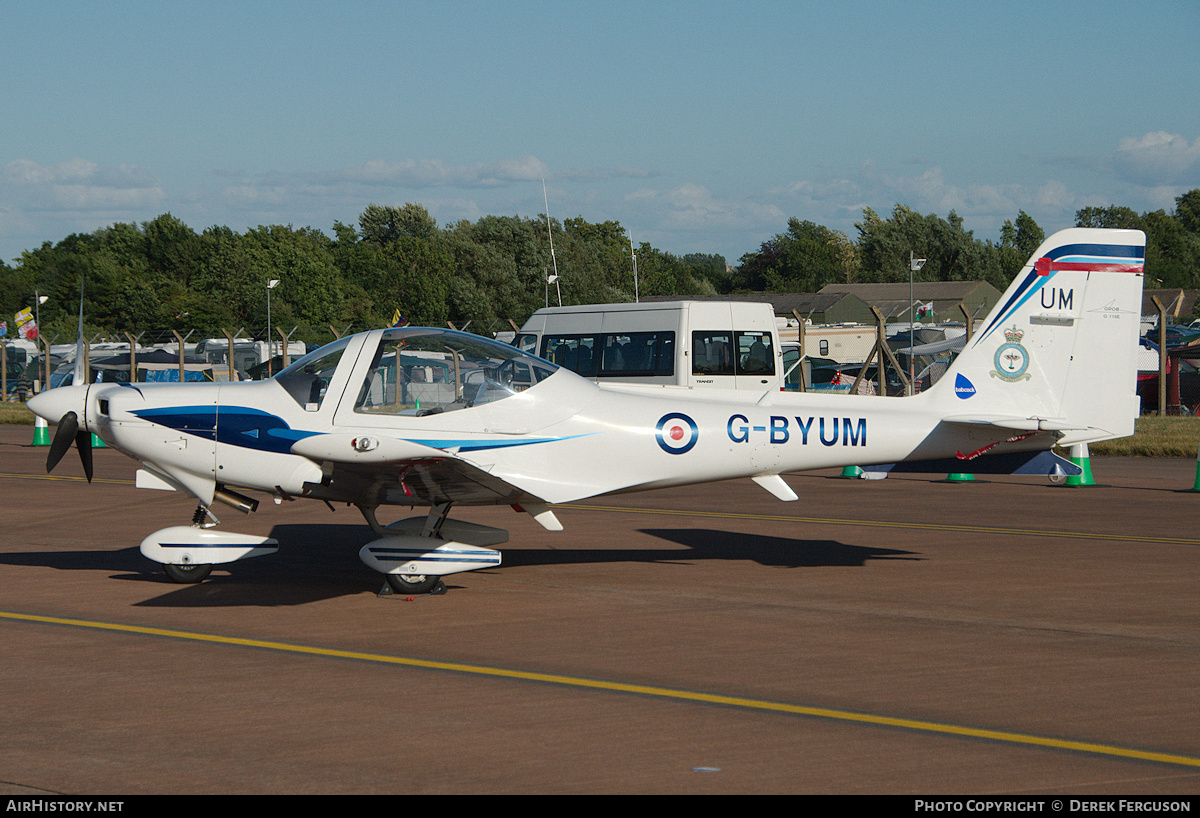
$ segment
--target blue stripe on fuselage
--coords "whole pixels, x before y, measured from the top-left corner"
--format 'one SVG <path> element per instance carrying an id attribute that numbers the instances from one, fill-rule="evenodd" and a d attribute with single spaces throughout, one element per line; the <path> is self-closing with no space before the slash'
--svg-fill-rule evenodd
<path id="1" fill-rule="evenodd" d="M 260 410 L 244 407 L 187 406 L 137 410 L 132 414 L 145 420 L 185 433 L 226 444 L 254 450 L 282 453 L 290 453 L 293 442 L 322 433 L 293 429 L 280 417 Z M 463 439 L 408 439 L 412 442 L 442 450 L 477 451 L 559 441 L 569 438 L 557 438 L 481 440 Z"/>

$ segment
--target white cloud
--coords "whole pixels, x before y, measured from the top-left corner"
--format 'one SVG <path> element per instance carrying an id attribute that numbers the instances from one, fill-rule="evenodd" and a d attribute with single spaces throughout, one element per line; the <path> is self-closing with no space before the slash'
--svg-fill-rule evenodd
<path id="1" fill-rule="evenodd" d="M 852 173 L 824 178 L 799 180 L 767 192 L 767 196 L 790 215 L 853 234 L 853 224 L 861 220 L 863 210 L 869 206 L 885 219 L 897 203 L 922 213 L 947 217 L 952 210 L 966 222 L 965 229 L 974 229 L 980 238 L 994 237 L 1005 220 L 1014 218 L 1021 209 L 1048 225 L 1065 226 L 1073 220 L 1074 211 L 1083 204 L 1061 181 L 1050 179 L 1035 186 L 1019 183 L 958 183 L 948 178 L 943 167 L 929 167 L 915 175 L 899 175 L 882 170 L 869 160 Z"/>
<path id="2" fill-rule="evenodd" d="M 443 187 L 497 187 L 516 182 L 528 182 L 547 178 L 550 174 L 546 165 L 537 157 L 530 155 L 514 159 L 503 159 L 493 163 L 480 163 L 472 165 L 449 165 L 438 159 L 410 159 L 397 162 L 382 160 L 371 160 L 357 167 L 318 175 L 324 184 L 345 183 L 420 188 Z"/>
<path id="3" fill-rule="evenodd" d="M 156 179 L 144 170 L 133 165 L 102 166 L 84 159 L 76 158 L 51 166 L 40 165 L 28 159 L 14 160 L 4 165 L 0 178 L 0 192 L 11 210 L 23 211 L 52 210 L 118 212 L 158 206 L 164 200 L 164 192 Z"/>
<path id="4" fill-rule="evenodd" d="M 1113 166 L 1117 173 L 1125 179 L 1147 187 L 1170 185 L 1196 185 L 1200 178 L 1200 137 L 1191 142 L 1182 136 L 1159 131 L 1136 137 L 1121 138 L 1113 154 Z"/>

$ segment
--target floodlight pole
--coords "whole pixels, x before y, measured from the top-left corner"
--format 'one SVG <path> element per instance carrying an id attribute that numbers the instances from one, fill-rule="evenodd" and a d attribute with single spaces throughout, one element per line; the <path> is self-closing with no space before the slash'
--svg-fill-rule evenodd
<path id="1" fill-rule="evenodd" d="M 635 287 L 635 303 L 640 303 L 639 288 L 637 262 L 635 247 L 633 241 L 632 236 L 630 236 L 631 254 L 633 270 L 633 274 Z"/>
<path id="2" fill-rule="evenodd" d="M 271 290 L 279 284 L 280 280 L 275 279 L 267 281 L 267 294 L 268 326 L 267 329 L 268 359 L 267 363 L 268 369 L 268 377 L 274 374 L 272 370 L 273 352 L 273 343 L 271 321 Z"/>
<path id="3" fill-rule="evenodd" d="M 915 315 L 914 284 L 913 286 L 914 273 L 924 266 L 926 259 L 916 259 L 910 249 L 910 338 L 909 363 L 910 369 L 908 383 L 906 387 L 906 395 L 912 395 L 914 390 L 915 375 L 914 352 Z"/>

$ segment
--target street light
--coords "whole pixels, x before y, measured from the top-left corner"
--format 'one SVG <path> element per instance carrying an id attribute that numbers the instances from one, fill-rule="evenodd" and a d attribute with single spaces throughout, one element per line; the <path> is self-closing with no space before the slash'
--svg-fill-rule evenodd
<path id="1" fill-rule="evenodd" d="M 276 287 L 281 281 L 277 279 L 268 280 L 267 286 L 267 298 L 268 320 L 267 334 L 268 352 L 268 376 L 273 375 L 273 344 L 271 320 L 271 310 L 270 291 Z"/>
<path id="2" fill-rule="evenodd" d="M 923 258 L 919 259 L 915 258 L 911 250 L 910 253 L 910 345 L 909 354 L 910 364 L 909 381 L 905 392 L 911 396 L 914 392 L 914 380 L 915 372 L 913 351 L 915 330 L 914 323 L 914 316 L 913 277 L 914 272 L 919 271 L 927 261 Z"/>
<path id="3" fill-rule="evenodd" d="M 44 303 L 48 300 L 49 296 L 41 296 L 35 289 L 35 323 L 39 345 L 44 348 L 43 358 L 45 379 L 43 389 L 49 388 L 51 371 L 50 366 L 49 342 L 45 340 L 42 330 L 42 326 L 40 320 L 40 304 Z"/>

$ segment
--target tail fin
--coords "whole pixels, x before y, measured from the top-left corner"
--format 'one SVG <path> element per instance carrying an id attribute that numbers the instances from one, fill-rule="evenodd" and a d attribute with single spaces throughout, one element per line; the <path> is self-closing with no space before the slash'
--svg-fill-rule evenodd
<path id="1" fill-rule="evenodd" d="M 1016 429 L 1063 431 L 1060 446 L 1132 435 L 1140 407 L 1136 389 L 1137 348 L 1140 323 L 1145 237 L 1142 231 L 1074 228 L 1055 233 L 1038 248 L 932 392 L 948 419 L 991 423 Z"/>

